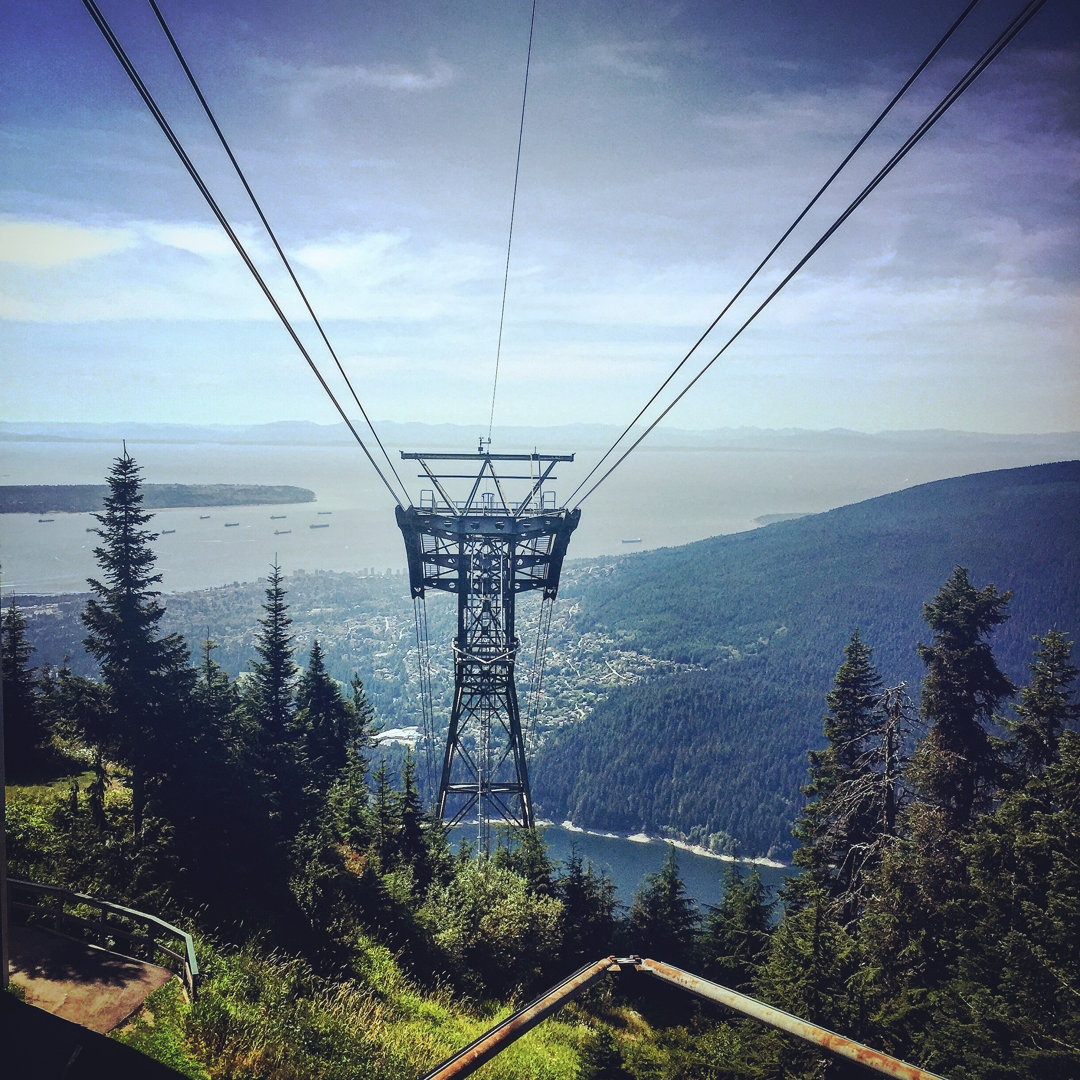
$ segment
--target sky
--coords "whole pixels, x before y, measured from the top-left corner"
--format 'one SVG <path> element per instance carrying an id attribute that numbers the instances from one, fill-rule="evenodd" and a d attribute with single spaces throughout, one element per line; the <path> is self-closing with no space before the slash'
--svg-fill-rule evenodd
<path id="1" fill-rule="evenodd" d="M 687 351 L 959 12 L 961 3 L 825 0 L 537 0 L 495 406 L 494 424 L 627 423 Z M 159 0 L 161 8 L 371 418 L 487 426 L 490 419 L 532 1 Z M 675 408 L 665 422 L 679 428 L 782 427 L 1046 432 L 1080 429 L 1079 11 L 1070 0 L 1053 0 Z M 236 424 L 340 419 L 78 0 L 3 5 L 0 21 L 0 421 L 129 421 Z M 359 415 L 304 313 L 146 2 L 101 0 L 99 5 L 351 418 Z M 1019 8 L 1019 0 L 985 0 L 686 368 L 688 375 L 717 351 Z"/>

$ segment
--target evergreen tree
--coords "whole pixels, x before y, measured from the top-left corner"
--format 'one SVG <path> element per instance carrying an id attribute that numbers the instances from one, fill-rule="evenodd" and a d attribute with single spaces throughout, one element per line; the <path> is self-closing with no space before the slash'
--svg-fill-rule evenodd
<path id="1" fill-rule="evenodd" d="M 929 804 L 942 810 L 947 828 L 966 826 L 984 798 L 994 791 L 999 769 L 998 754 L 987 730 L 997 706 L 1015 690 L 1009 679 L 998 667 L 986 637 L 1006 618 L 1011 592 L 999 593 L 992 584 L 978 590 L 969 582 L 967 570 L 959 566 L 932 601 L 924 605 L 923 616 L 935 634 L 930 645 L 918 644 L 918 653 L 928 670 L 923 682 L 922 713 L 932 727 L 916 751 L 911 772 L 918 789 Z"/>
<path id="2" fill-rule="evenodd" d="M 800 889 L 823 888 L 837 897 L 853 890 L 862 860 L 856 854 L 872 842 L 879 825 L 876 813 L 862 793 L 872 768 L 867 753 L 869 740 L 879 730 L 881 678 L 870 662 L 871 652 L 856 630 L 844 650 L 845 660 L 837 672 L 832 690 L 825 696 L 828 709 L 824 723 L 824 733 L 828 743 L 824 750 L 809 752 L 810 782 L 802 790 L 810 799 L 793 831 L 800 844 L 793 861 L 805 871 L 794 883 L 788 895 L 796 900 Z"/>
<path id="3" fill-rule="evenodd" d="M 313 643 L 306 670 L 300 678 L 296 690 L 296 726 L 305 735 L 307 752 L 316 786 L 325 789 L 335 775 L 344 765 L 354 726 L 354 717 L 350 702 L 343 698 L 337 685 L 326 671 L 323 651 L 317 639 Z"/>
<path id="4" fill-rule="evenodd" d="M 49 735 L 38 697 L 33 669 L 29 662 L 34 650 L 25 635 L 25 616 L 13 601 L 2 617 L 2 651 L 1 655 L 5 756 L 8 775 L 17 777 L 26 774 L 46 757 L 43 746 Z"/>
<path id="5" fill-rule="evenodd" d="M 1075 724 L 1080 717 L 1080 703 L 1072 699 L 1069 687 L 1075 682 L 1080 671 L 1071 661 L 1072 641 L 1058 630 L 1050 630 L 1044 637 L 1036 639 L 1039 644 L 1030 667 L 1031 675 L 1029 684 L 1021 689 L 1014 718 L 1008 725 L 1015 738 L 1015 758 L 1021 777 L 1029 773 L 1041 774 L 1047 767 L 1058 759 L 1058 743 L 1063 730 Z"/>
<path id="6" fill-rule="evenodd" d="M 693 940 L 698 922 L 698 915 L 694 903 L 686 894 L 684 883 L 679 875 L 676 849 L 671 845 L 663 866 L 658 872 L 648 875 L 633 897 L 629 918 L 629 934 L 633 950 L 668 963 L 678 964 L 687 962 L 693 953 Z"/>
<path id="7" fill-rule="evenodd" d="M 617 904 L 615 886 L 607 875 L 597 871 L 591 862 L 585 863 L 575 845 L 566 864 L 566 871 L 555 883 L 556 896 L 563 902 L 562 949 L 568 966 L 586 963 L 611 952 L 615 932 L 615 913 Z"/>
<path id="8" fill-rule="evenodd" d="M 108 734 L 107 747 L 131 771 L 132 824 L 136 841 L 141 835 L 148 785 L 168 771 L 181 745 L 192 683 L 186 644 L 178 634 L 160 635 L 159 624 L 166 610 L 158 600 L 161 575 L 153 572 L 156 557 L 151 546 L 157 535 L 145 527 L 153 516 L 142 509 L 141 471 L 126 449 L 109 471 L 103 512 L 95 515 L 101 527 L 95 531 L 103 543 L 94 551 L 103 579 L 88 579 L 93 594 L 81 616 L 89 634 L 83 641 L 88 652 L 98 661 L 102 681 L 108 692 L 107 714 L 103 719 Z"/>
<path id="9" fill-rule="evenodd" d="M 259 659 L 253 663 L 249 679 L 243 690 L 241 709 L 248 732 L 249 753 L 253 755 L 253 768 L 266 810 L 270 833 L 266 839 L 283 852 L 289 849 L 301 823 L 310 819 L 317 811 L 317 793 L 311 789 L 305 741 L 296 724 L 295 694 L 296 674 L 293 640 L 289 630 L 291 624 L 280 567 L 273 563 L 267 585 L 259 633 L 255 646 Z"/>
<path id="10" fill-rule="evenodd" d="M 418 886 L 426 885 L 429 875 L 426 860 L 427 849 L 423 829 L 425 817 L 420 799 L 417 782 L 417 764 L 410 747 L 406 752 L 401 772 L 401 785 L 395 799 L 396 839 L 396 856 L 399 861 L 412 867 Z"/>
<path id="11" fill-rule="evenodd" d="M 207 635 L 203 644 L 201 661 L 198 670 L 198 680 L 195 687 L 195 700 L 206 726 L 220 733 L 221 739 L 227 743 L 233 743 L 238 736 L 232 728 L 240 698 L 238 689 L 227 673 L 213 658 L 213 652 L 219 646 Z"/>
<path id="12" fill-rule="evenodd" d="M 292 722 L 295 711 L 295 689 L 297 668 L 294 659 L 294 644 L 289 629 L 292 621 L 288 611 L 280 566 L 275 562 L 271 567 L 263 606 L 264 614 L 259 621 L 261 629 L 255 646 L 260 659 L 252 665 L 251 679 L 245 695 L 246 710 L 259 729 L 261 738 L 267 745 L 277 745 L 291 741 L 293 735 Z"/>
<path id="13" fill-rule="evenodd" d="M 724 892 L 721 901 L 707 912 L 701 946 L 704 975 L 733 989 L 741 989 L 748 986 L 768 946 L 773 905 L 768 899 L 767 891 L 756 869 L 745 877 L 737 864 L 728 864 L 723 873 Z"/>
<path id="14" fill-rule="evenodd" d="M 538 830 L 524 830 L 507 827 L 504 831 L 507 846 L 502 846 L 500 836 L 500 846 L 492 860 L 498 865 L 508 867 L 525 879 L 530 890 L 539 895 L 552 896 L 555 890 L 553 881 L 554 867 L 548 854 L 546 842 Z"/>
<path id="15" fill-rule="evenodd" d="M 955 967 L 933 1001 L 937 1021 L 929 1034 L 930 1046 L 952 1074 L 999 1078 L 1069 1078 L 1080 1075 L 1080 756 L 1080 735 L 1067 731 L 1061 736 L 1059 757 L 1004 800 L 994 813 L 980 817 L 962 846 L 968 881 L 957 892 L 955 903 L 960 912 Z"/>
<path id="16" fill-rule="evenodd" d="M 385 870 L 391 869 L 396 848 L 396 837 L 398 825 L 397 802 L 389 774 L 387 763 L 384 757 L 379 763 L 372 777 L 373 785 L 372 819 L 373 833 L 372 839 L 374 850 L 381 867 Z"/>
<path id="17" fill-rule="evenodd" d="M 809 894 L 800 910 L 786 916 L 770 937 L 767 956 L 756 972 L 753 984 L 755 996 L 796 1016 L 856 1038 L 860 1036 L 860 1004 L 851 991 L 851 984 L 861 965 L 857 944 L 838 922 L 831 898 L 821 889 Z M 765 1038 L 761 1041 L 779 1060 L 760 1074 L 772 1076 L 811 1077 L 819 1074 L 821 1052 L 795 1041 Z"/>

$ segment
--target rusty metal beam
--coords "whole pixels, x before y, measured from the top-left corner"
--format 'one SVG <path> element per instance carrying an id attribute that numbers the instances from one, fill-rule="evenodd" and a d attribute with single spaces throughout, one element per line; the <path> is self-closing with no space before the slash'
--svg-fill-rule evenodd
<path id="1" fill-rule="evenodd" d="M 422 1080 L 448 1080 L 469 1075 L 509 1044 L 534 1027 L 563 1004 L 581 992 L 598 979 L 619 968 L 621 962 L 611 956 L 584 967 L 531 1003 L 507 1018 L 426 1075 Z"/>
<path id="2" fill-rule="evenodd" d="M 627 965 L 699 996 L 718 1003 L 820 1046 L 881 1074 L 903 1080 L 945 1080 L 938 1075 L 909 1064 L 817 1025 L 813 1024 L 742 994 L 656 960 L 634 957 Z"/>
<path id="3" fill-rule="evenodd" d="M 656 960 L 634 956 L 618 959 L 612 956 L 585 966 L 522 1009 L 513 1014 L 424 1076 L 421 1080 L 456 1080 L 469 1075 L 595 981 L 613 971 L 627 969 L 646 973 L 696 995 L 720 1004 L 822 1047 L 833 1053 L 847 1058 L 868 1069 L 899 1080 L 946 1080 L 941 1076 L 907 1063 L 740 993 Z"/>

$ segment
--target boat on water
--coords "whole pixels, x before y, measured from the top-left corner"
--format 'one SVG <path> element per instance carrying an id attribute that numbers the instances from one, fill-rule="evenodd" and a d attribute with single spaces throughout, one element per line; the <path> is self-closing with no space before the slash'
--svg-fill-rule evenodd
<path id="1" fill-rule="evenodd" d="M 625 538 L 620 541 L 624 544 L 638 544 L 642 542 L 641 538 Z"/>
<path id="2" fill-rule="evenodd" d="M 203 520 L 208 519 L 212 516 L 209 514 L 204 514 L 200 515 L 200 520 Z"/>
<path id="3" fill-rule="evenodd" d="M 274 531 L 274 535 L 282 535 L 291 533 L 292 529 L 277 529 Z"/>
<path id="4" fill-rule="evenodd" d="M 309 529 L 316 529 L 329 528 L 329 523 L 313 523 L 309 525 Z"/>
<path id="5" fill-rule="evenodd" d="M 270 515 L 270 520 L 278 520 L 283 519 L 288 516 L 283 514 L 281 515 Z"/>
<path id="6" fill-rule="evenodd" d="M 48 518 L 39 518 L 37 523 L 51 523 L 55 521 L 55 519 L 50 517 Z"/>
<path id="7" fill-rule="evenodd" d="M 165 529 L 161 531 L 162 535 L 172 534 L 176 532 L 176 529 Z"/>
<path id="8" fill-rule="evenodd" d="M 317 515 L 324 516 L 331 515 L 333 511 L 326 510 L 328 511 L 317 511 Z"/>
<path id="9" fill-rule="evenodd" d="M 223 527 L 237 527 L 240 523 L 238 522 L 226 522 Z"/>

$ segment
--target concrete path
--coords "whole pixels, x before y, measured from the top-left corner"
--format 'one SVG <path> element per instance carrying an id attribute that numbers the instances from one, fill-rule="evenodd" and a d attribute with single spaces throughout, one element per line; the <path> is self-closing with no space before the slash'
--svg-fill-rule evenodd
<path id="1" fill-rule="evenodd" d="M 167 983 L 173 976 L 168 970 L 34 928 L 10 926 L 10 980 L 24 989 L 26 1002 L 94 1031 L 104 1033 L 118 1026 L 134 1013 L 151 992 Z"/>

